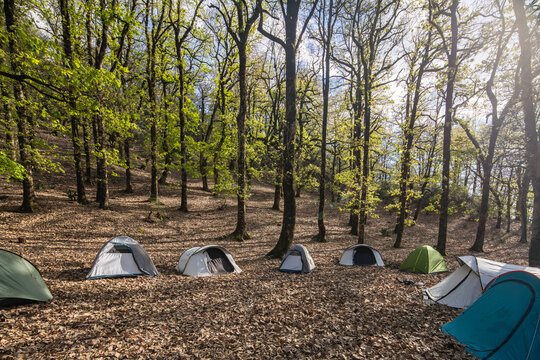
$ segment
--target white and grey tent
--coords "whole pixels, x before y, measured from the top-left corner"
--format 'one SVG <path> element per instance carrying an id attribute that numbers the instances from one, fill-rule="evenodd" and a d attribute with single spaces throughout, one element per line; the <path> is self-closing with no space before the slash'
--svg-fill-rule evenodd
<path id="1" fill-rule="evenodd" d="M 361 266 L 384 266 L 383 260 L 379 252 L 375 249 L 368 245 L 364 244 L 356 244 L 346 249 L 341 257 L 339 264 L 341 265 L 350 266 L 358 265 Z"/>
<path id="2" fill-rule="evenodd" d="M 432 304 L 436 303 L 443 304 L 456 308 L 467 308 L 473 304 L 482 294 L 487 285 L 495 278 L 503 274 L 514 271 L 523 271 L 528 272 L 540 277 L 540 269 L 503 263 L 472 256 L 461 256 L 456 258 L 461 266 L 438 284 L 428 289 L 424 288 L 423 291 L 425 301 Z"/>
<path id="3" fill-rule="evenodd" d="M 138 242 L 127 236 L 119 236 L 105 243 L 97 255 L 91 269 L 86 278 L 90 279 L 108 278 L 146 276 L 160 276 L 148 254 Z"/>
<path id="4" fill-rule="evenodd" d="M 312 271 L 315 267 L 314 262 L 306 247 L 300 244 L 294 244 L 288 251 L 283 259 L 279 268 L 279 271 L 285 272 L 296 273 L 308 273 Z"/>
<path id="5" fill-rule="evenodd" d="M 201 247 L 194 247 L 187 250 L 182 254 L 176 267 L 176 270 L 183 275 L 194 276 L 208 276 L 229 273 L 241 273 L 242 271 L 235 262 L 231 254 L 223 247 L 216 245 L 208 245 Z"/>

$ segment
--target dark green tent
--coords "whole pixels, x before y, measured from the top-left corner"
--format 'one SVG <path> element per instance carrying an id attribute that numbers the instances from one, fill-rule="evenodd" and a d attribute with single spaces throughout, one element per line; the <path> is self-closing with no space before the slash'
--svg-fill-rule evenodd
<path id="1" fill-rule="evenodd" d="M 401 271 L 429 274 L 430 273 L 435 273 L 448 271 L 445 261 L 439 252 L 430 246 L 426 245 L 419 247 L 412 252 L 410 254 L 402 264 L 400 268 Z"/>
<path id="2" fill-rule="evenodd" d="M 43 280 L 39 272 L 35 266 L 20 256 L 6 250 L 0 249 L 0 306 L 6 306 L 36 301 L 48 301 L 52 299 L 52 295 Z"/>

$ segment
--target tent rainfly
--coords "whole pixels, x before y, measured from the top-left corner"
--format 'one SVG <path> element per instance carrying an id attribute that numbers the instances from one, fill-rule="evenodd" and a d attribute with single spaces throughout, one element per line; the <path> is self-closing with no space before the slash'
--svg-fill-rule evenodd
<path id="1" fill-rule="evenodd" d="M 456 308 L 467 308 L 473 304 L 482 294 L 488 283 L 493 279 L 505 273 L 513 271 L 526 271 L 540 277 L 540 269 L 509 264 L 502 263 L 473 256 L 461 256 L 456 258 L 461 266 L 450 275 L 434 286 L 428 289 L 423 289 L 424 297 L 425 302 L 433 304 L 435 303 L 444 304 Z"/>
<path id="2" fill-rule="evenodd" d="M 201 247 L 194 247 L 187 250 L 182 254 L 176 267 L 176 271 L 184 275 L 193 276 L 208 276 L 229 273 L 241 273 L 242 271 L 235 262 L 231 254 L 223 247 L 216 245 L 208 245 Z"/>
<path id="3" fill-rule="evenodd" d="M 126 236 L 119 236 L 105 243 L 97 255 L 90 271 L 87 276 L 88 280 L 104 278 L 108 278 L 146 276 L 160 276 L 148 254 L 138 242 L 131 238 Z"/>
<path id="4" fill-rule="evenodd" d="M 460 342 L 466 345 L 467 351 L 472 352 L 475 357 L 494 360 L 515 359 L 531 360 L 540 358 L 540 333 L 539 329 L 540 317 L 540 280 L 535 276 L 527 272 L 519 271 L 514 271 L 501 275 L 489 283 L 484 294 L 472 305 L 459 316 L 452 321 L 442 326 L 442 332 L 450 335 Z"/>
<path id="5" fill-rule="evenodd" d="M 339 264 L 341 265 L 350 266 L 356 265 L 365 266 L 384 266 L 384 263 L 380 254 L 377 250 L 368 245 L 364 244 L 356 244 L 346 249 L 341 257 Z"/>
<path id="6" fill-rule="evenodd" d="M 308 273 L 312 271 L 315 267 L 314 262 L 306 247 L 300 244 L 294 244 L 288 251 L 284 257 L 279 268 L 279 271 L 293 273 Z"/>
<path id="7" fill-rule="evenodd" d="M 45 302 L 51 300 L 53 297 L 36 267 L 24 258 L 16 254 L 6 250 L 0 249 L 0 306 L 8 306 L 27 303 L 35 301 Z"/>
<path id="8" fill-rule="evenodd" d="M 419 247 L 412 252 L 410 254 L 402 264 L 400 267 L 400 271 L 429 274 L 448 271 L 445 260 L 444 259 L 439 252 L 430 246 L 425 245 Z"/>

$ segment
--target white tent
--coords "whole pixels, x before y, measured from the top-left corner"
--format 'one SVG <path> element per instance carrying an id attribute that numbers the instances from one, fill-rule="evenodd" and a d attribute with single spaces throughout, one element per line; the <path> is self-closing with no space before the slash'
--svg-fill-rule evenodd
<path id="1" fill-rule="evenodd" d="M 306 247 L 300 244 L 296 244 L 291 247 L 288 251 L 283 259 L 281 264 L 278 270 L 284 272 L 297 273 L 308 273 L 312 271 L 315 267 L 314 262 Z"/>
<path id="2" fill-rule="evenodd" d="M 223 247 L 216 245 L 208 245 L 201 247 L 194 247 L 187 250 L 182 254 L 176 267 L 176 270 L 184 275 L 193 276 L 207 276 L 228 273 L 241 273 L 242 271 L 235 262 L 231 254 Z"/>
<path id="3" fill-rule="evenodd" d="M 340 265 L 351 266 L 355 265 L 366 266 L 384 266 L 384 263 L 380 254 L 377 250 L 368 245 L 364 244 L 356 244 L 346 249 L 341 257 L 340 261 Z"/>
<path id="4" fill-rule="evenodd" d="M 467 308 L 473 304 L 482 294 L 487 285 L 495 278 L 503 274 L 514 271 L 523 271 L 528 272 L 540 277 L 540 269 L 503 263 L 471 256 L 460 256 L 457 259 L 461 266 L 438 284 L 428 289 L 423 289 L 424 299 L 427 303 L 435 303 L 444 304 L 456 308 Z"/>
<path id="5" fill-rule="evenodd" d="M 138 242 L 127 236 L 119 236 L 105 243 L 98 253 L 96 257 L 89 273 L 86 279 L 112 278 L 117 277 L 130 277 L 146 275 L 147 276 L 158 276 L 159 274 L 148 254 Z"/>

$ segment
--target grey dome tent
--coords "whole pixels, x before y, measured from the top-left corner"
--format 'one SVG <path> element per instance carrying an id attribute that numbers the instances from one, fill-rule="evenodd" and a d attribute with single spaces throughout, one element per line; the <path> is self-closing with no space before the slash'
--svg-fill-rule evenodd
<path id="1" fill-rule="evenodd" d="M 377 250 L 368 245 L 364 244 L 356 244 L 346 249 L 341 257 L 340 261 L 340 265 L 351 266 L 357 265 L 362 266 L 384 266 L 384 263 L 380 254 Z"/>
<path id="2" fill-rule="evenodd" d="M 51 300 L 53 297 L 36 267 L 31 263 L 22 257 L 16 254 L 6 250 L 0 249 L 0 306 L 8 306 L 37 301 L 45 302 Z"/>
<path id="3" fill-rule="evenodd" d="M 146 276 L 160 276 L 148 254 L 138 242 L 127 236 L 119 236 L 105 243 L 97 255 L 90 271 L 87 276 L 88 280 L 104 278 L 108 278 Z"/>
<path id="4" fill-rule="evenodd" d="M 231 254 L 223 247 L 216 245 L 208 245 L 201 247 L 194 247 L 187 250 L 182 254 L 176 267 L 176 271 L 184 275 L 191 276 L 208 276 L 229 273 L 241 273 L 242 271 L 235 262 Z"/>
<path id="5" fill-rule="evenodd" d="M 283 272 L 296 273 L 308 273 L 312 271 L 315 267 L 314 262 L 306 247 L 300 244 L 294 244 L 288 251 L 284 257 L 278 270 Z"/>

